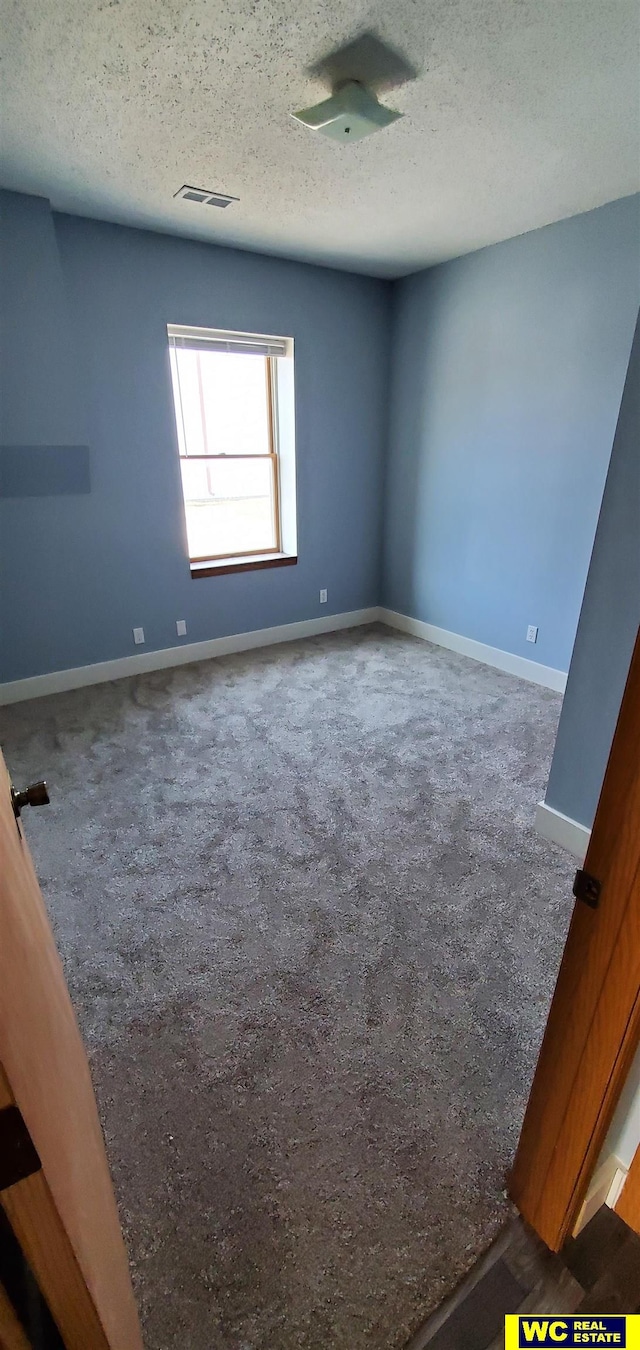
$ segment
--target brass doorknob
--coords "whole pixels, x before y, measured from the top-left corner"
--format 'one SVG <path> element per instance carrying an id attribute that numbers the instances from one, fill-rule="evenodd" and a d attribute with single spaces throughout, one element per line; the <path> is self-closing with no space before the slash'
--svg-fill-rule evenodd
<path id="1" fill-rule="evenodd" d="M 16 819 L 20 816 L 22 808 L 28 805 L 34 807 L 50 804 L 50 799 L 46 782 L 42 780 L 28 786 L 25 790 L 18 792 L 12 786 L 11 793 L 12 805 Z"/>

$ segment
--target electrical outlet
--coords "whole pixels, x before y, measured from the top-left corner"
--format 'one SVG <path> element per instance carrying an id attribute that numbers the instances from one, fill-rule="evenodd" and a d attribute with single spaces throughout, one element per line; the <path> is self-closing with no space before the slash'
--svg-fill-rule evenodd
<path id="1" fill-rule="evenodd" d="M 186 621 L 182 619 L 176 620 L 176 630 L 178 636 L 185 636 L 187 631 Z"/>
<path id="2" fill-rule="evenodd" d="M 537 642 L 538 630 L 538 626 L 532 625 L 528 625 L 526 639 L 528 642 L 535 643 Z"/>
<path id="3" fill-rule="evenodd" d="M 136 645 L 143 644 L 145 643 L 144 629 L 141 627 L 134 627 L 133 630 L 133 640 Z"/>
<path id="4" fill-rule="evenodd" d="M 327 603 L 328 594 L 327 589 L 321 589 L 319 593 L 320 603 L 322 604 Z"/>

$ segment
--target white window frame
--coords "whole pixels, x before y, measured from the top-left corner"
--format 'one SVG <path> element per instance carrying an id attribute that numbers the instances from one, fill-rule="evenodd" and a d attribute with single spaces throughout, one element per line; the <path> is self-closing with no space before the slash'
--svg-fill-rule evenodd
<path id="1" fill-rule="evenodd" d="M 190 455 L 186 453 L 186 436 L 180 418 L 176 389 L 180 389 L 175 353 L 181 348 L 199 351 L 217 351 L 263 355 L 266 363 L 269 445 L 269 453 L 254 456 L 262 460 L 269 459 L 273 476 L 272 494 L 276 548 L 193 557 L 188 555 L 193 576 L 202 574 L 204 570 L 227 570 L 234 566 L 260 566 L 297 561 L 295 438 L 295 418 L 293 368 L 294 345 L 293 338 L 171 324 L 167 324 L 172 377 L 172 389 L 179 459 L 246 459 L 255 457 L 246 455 Z"/>

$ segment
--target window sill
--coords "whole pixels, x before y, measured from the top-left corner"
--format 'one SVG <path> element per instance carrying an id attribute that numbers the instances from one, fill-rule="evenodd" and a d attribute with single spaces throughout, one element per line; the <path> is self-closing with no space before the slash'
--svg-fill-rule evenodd
<path id="1" fill-rule="evenodd" d="M 297 556 L 281 554 L 241 557 L 216 561 L 190 562 L 191 578 L 208 577 L 284 566 L 297 565 Z"/>

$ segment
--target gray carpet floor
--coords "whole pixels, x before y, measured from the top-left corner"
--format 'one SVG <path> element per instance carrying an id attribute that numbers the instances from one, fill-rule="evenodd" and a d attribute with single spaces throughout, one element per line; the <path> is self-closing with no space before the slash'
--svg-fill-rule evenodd
<path id="1" fill-rule="evenodd" d="M 496 1234 L 507 1213 L 503 1182 L 515 1145 L 571 908 L 571 859 L 535 836 L 532 817 L 545 785 L 560 707 L 560 696 L 416 640 L 375 626 L 77 691 L 2 710 L 1 740 L 15 782 L 47 777 L 53 805 L 26 818 L 29 837 L 89 1053 L 149 1350 L 397 1350 Z"/>

